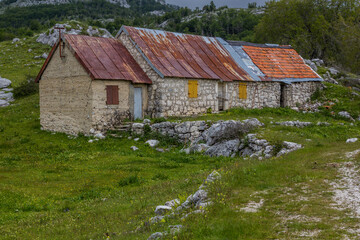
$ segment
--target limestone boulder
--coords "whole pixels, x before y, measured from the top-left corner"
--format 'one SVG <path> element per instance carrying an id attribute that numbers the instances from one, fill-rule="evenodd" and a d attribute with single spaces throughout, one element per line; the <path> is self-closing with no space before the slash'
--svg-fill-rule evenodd
<path id="1" fill-rule="evenodd" d="M 160 142 L 157 140 L 149 140 L 144 143 L 147 144 L 151 147 L 155 147 L 159 145 Z"/>
<path id="2" fill-rule="evenodd" d="M 347 139 L 346 143 L 354 143 L 358 141 L 358 138 L 349 138 L 351 139 Z"/>
<path id="3" fill-rule="evenodd" d="M 205 154 L 214 157 L 224 156 L 227 157 L 234 157 L 237 152 L 238 152 L 238 148 L 240 143 L 240 140 L 239 139 L 236 139 L 227 141 L 217 143 L 206 150 Z"/>
<path id="4" fill-rule="evenodd" d="M 283 143 L 283 147 L 279 152 L 277 155 L 277 157 L 280 157 L 281 156 L 297 150 L 302 148 L 302 145 L 300 144 L 295 143 L 291 142 L 284 141 Z"/>
<path id="5" fill-rule="evenodd" d="M 6 88 L 10 86 L 12 82 L 9 80 L 5 78 L 0 77 L 0 89 L 2 88 Z"/>

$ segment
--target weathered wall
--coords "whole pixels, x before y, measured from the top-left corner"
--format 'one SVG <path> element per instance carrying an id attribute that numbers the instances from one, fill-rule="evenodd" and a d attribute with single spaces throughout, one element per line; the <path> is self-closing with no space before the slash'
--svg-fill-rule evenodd
<path id="1" fill-rule="evenodd" d="M 237 107 L 250 108 L 248 109 L 269 107 L 273 108 L 280 107 L 281 87 L 280 83 L 274 82 L 247 82 L 247 99 L 239 99 L 239 82 L 235 81 L 230 83 L 227 83 L 228 89 L 229 108 Z"/>
<path id="2" fill-rule="evenodd" d="M 122 119 L 130 118 L 131 114 L 129 110 L 130 81 L 114 81 L 94 80 L 91 85 L 92 95 L 92 107 L 91 111 L 92 115 L 92 128 L 102 131 L 109 128 L 119 124 Z M 117 85 L 119 89 L 119 105 L 107 105 L 106 103 L 107 99 L 106 88 L 107 85 Z"/>
<path id="3" fill-rule="evenodd" d="M 299 104 L 303 104 L 308 101 L 311 97 L 311 96 L 317 89 L 321 87 L 321 82 L 297 82 L 299 83 L 294 83 L 285 85 L 283 91 L 284 107 L 295 107 Z"/>
<path id="4" fill-rule="evenodd" d="M 81 132 L 88 132 L 91 126 L 91 115 L 90 111 L 91 107 L 91 101 L 89 100 L 91 96 L 91 79 L 67 47 L 63 51 L 63 53 L 66 57 L 62 59 L 59 56 L 59 49 L 57 49 L 43 74 L 39 83 L 40 99 L 40 122 L 44 130 L 63 132 L 70 134 L 75 134 Z"/>
<path id="5" fill-rule="evenodd" d="M 190 115 L 204 113 L 210 108 L 214 111 L 218 111 L 217 86 L 218 81 L 214 80 L 198 80 L 198 98 L 188 98 L 188 80 L 179 78 L 161 78 L 158 73 L 155 72 L 141 54 L 135 47 L 128 36 L 123 32 L 119 37 L 120 41 L 121 41 L 144 71 L 149 77 L 152 80 L 153 84 L 148 86 L 148 105 L 146 115 L 153 117 L 180 116 Z"/>

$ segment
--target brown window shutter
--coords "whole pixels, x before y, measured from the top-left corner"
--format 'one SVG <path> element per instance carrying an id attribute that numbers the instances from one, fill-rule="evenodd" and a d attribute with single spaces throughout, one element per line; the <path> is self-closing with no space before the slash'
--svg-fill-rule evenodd
<path id="1" fill-rule="evenodd" d="M 106 86 L 106 91 L 107 99 L 106 104 L 109 105 L 118 105 L 119 103 L 119 89 L 117 85 L 108 85 L 110 86 Z"/>
<path id="2" fill-rule="evenodd" d="M 113 100 L 113 104 L 118 105 L 119 103 L 119 90 L 118 86 L 113 86 L 113 90 L 112 94 Z"/>

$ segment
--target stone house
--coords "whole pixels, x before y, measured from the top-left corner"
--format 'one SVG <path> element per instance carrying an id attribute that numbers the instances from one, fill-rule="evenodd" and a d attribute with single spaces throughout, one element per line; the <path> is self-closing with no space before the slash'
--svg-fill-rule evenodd
<path id="1" fill-rule="evenodd" d="M 40 121 L 43 129 L 71 133 L 90 133 L 92 129 L 102 131 L 115 127 L 125 119 L 140 119 L 146 116 L 151 117 L 184 116 L 205 113 L 210 110 L 216 112 L 234 107 L 255 108 L 288 106 L 293 107 L 308 100 L 313 92 L 320 86 L 321 79 L 290 46 L 260 45 L 241 42 L 226 41 L 220 38 L 207 37 L 124 26 L 118 32 L 116 39 L 109 39 L 75 35 L 64 35 L 61 41 L 54 45 L 36 80 L 40 85 Z"/>
<path id="2" fill-rule="evenodd" d="M 290 46 L 281 46 L 274 44 L 256 44 L 238 41 L 228 41 L 218 38 L 218 41 L 224 46 L 241 68 L 244 70 L 256 81 L 248 84 L 247 89 L 250 96 L 246 99 L 239 99 L 235 93 L 229 95 L 232 107 L 258 108 L 265 107 L 295 107 L 308 101 L 313 93 L 320 87 L 323 80 L 310 66 L 306 65 L 304 59 Z M 232 89 L 236 89 L 235 85 Z"/>
<path id="3" fill-rule="evenodd" d="M 112 39 L 74 35 L 64 35 L 61 41 L 54 45 L 35 81 L 39 83 L 40 101 L 40 122 L 44 130 L 63 132 L 71 134 L 84 133 L 89 133 L 91 129 L 104 130 L 117 124 L 123 119 L 142 118 L 147 107 L 147 86 L 152 82 L 134 60 L 128 51 L 119 41 Z"/>

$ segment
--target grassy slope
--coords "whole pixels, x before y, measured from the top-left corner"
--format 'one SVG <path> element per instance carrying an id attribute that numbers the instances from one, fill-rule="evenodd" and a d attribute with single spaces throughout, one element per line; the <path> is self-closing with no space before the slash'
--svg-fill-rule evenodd
<path id="1" fill-rule="evenodd" d="M 168 225 L 182 223 L 185 229 L 176 239 L 251 239 L 294 238 L 308 231 L 321 230 L 317 239 L 338 239 L 346 232 L 340 228 L 355 228 L 357 223 L 342 211 L 331 209 L 328 204 L 332 203 L 328 180 L 336 179 L 336 168 L 328 163 L 341 162 L 345 152 L 360 148 L 360 143 L 344 144 L 348 137 L 360 137 L 359 123 L 353 126 L 349 122 L 331 117 L 329 113 L 313 114 L 304 114 L 285 109 L 244 110 L 236 109 L 216 115 L 201 116 L 193 119 L 243 119 L 255 116 L 265 123 L 265 127 L 257 130 L 257 134 L 275 143 L 286 140 L 304 144 L 306 148 L 280 158 L 263 161 L 225 158 L 211 158 L 200 155 L 185 156 L 177 152 L 181 148 L 174 145 L 169 153 L 159 153 L 143 144 L 145 139 L 138 142 L 128 140 L 126 135 L 122 138 L 109 138 L 93 143 L 88 143 L 89 138 L 83 136 L 73 139 L 63 134 L 54 134 L 40 130 L 38 95 L 34 95 L 16 101 L 12 106 L 0 109 L 0 220 L 0 235 L 5 239 L 105 239 L 109 233 L 111 239 L 146 239 L 152 232 L 166 230 Z M 224 177 L 222 181 L 214 186 L 211 193 L 214 204 L 205 215 L 192 216 L 184 222 L 177 218 L 154 226 L 146 226 L 139 232 L 133 234 L 134 229 L 154 215 L 153 211 L 156 206 L 177 197 L 183 200 L 199 186 L 203 180 L 214 169 L 220 169 Z M 7 53 L 16 61 L 0 60 L 2 66 L 0 75 L 14 80 L 14 86 L 18 85 L 26 73 L 36 73 L 41 64 L 33 64 L 29 69 L 23 66 L 33 59 L 27 54 L 28 42 L 23 47 Z M 334 108 L 346 108 L 348 103 L 354 115 L 359 109 L 360 99 L 354 98 L 344 89 L 329 85 L 322 98 L 337 98 L 340 102 Z M 329 121 L 331 126 L 315 126 L 299 129 L 274 125 L 270 122 L 296 119 L 308 121 Z M 239 211 L 249 200 L 265 199 L 264 207 L 257 213 L 246 213 Z M 133 144 L 141 149 L 137 153 L 129 150 Z M 12 43 L 0 43 L 0 48 L 9 47 Z M 163 138 L 162 147 L 170 147 Z M 35 55 L 39 55 L 44 51 L 40 48 Z"/>

